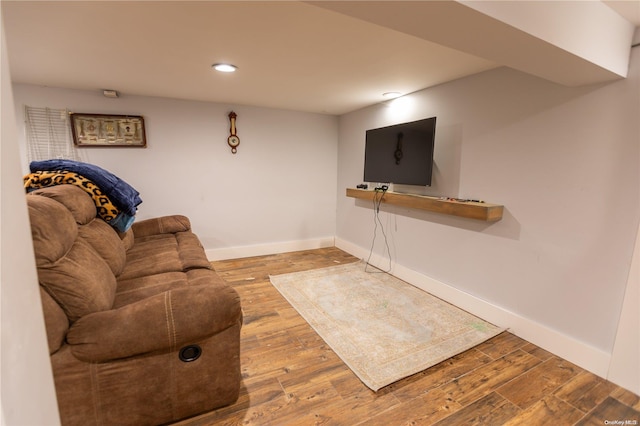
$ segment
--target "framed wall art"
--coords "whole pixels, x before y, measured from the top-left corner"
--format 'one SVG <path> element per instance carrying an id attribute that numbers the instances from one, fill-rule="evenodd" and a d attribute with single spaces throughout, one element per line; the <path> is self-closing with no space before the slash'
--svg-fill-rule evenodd
<path id="1" fill-rule="evenodd" d="M 146 139 L 144 121 L 143 116 L 121 115 L 93 114 L 77 113 L 70 113 L 70 120 L 72 133 L 74 144 L 78 147 L 131 147 L 146 148 Z"/>

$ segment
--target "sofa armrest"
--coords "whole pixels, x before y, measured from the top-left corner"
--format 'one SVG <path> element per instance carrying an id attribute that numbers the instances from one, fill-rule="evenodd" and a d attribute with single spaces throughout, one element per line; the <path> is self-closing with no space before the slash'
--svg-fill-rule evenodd
<path id="1" fill-rule="evenodd" d="M 143 220 L 139 222 L 134 222 L 132 227 L 135 237 L 140 237 L 160 234 L 164 234 L 189 231 L 191 230 L 190 220 L 186 216 L 180 215 L 171 215 L 169 216 L 165 216 Z"/>
<path id="2" fill-rule="evenodd" d="M 117 309 L 89 314 L 75 322 L 67 332 L 67 340 L 75 357 L 85 362 L 101 362 L 144 354 L 157 351 L 174 351 L 186 344 L 201 340 L 236 324 L 242 317 L 239 296 L 233 288 L 226 286 L 222 288 L 203 285 L 199 286 L 171 290 Z"/>

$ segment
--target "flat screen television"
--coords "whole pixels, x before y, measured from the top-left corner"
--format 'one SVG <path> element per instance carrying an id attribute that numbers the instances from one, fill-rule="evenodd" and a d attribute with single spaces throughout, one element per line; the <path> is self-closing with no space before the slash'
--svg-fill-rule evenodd
<path id="1" fill-rule="evenodd" d="M 366 131 L 364 182 L 404 184 L 409 185 L 430 186 L 432 178 L 436 116 L 426 119 L 379 128 Z"/>

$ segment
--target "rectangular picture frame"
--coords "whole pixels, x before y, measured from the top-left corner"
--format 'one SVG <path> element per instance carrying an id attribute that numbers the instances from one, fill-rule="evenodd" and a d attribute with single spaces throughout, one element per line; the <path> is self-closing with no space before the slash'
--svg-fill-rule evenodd
<path id="1" fill-rule="evenodd" d="M 143 116 L 127 115 L 99 114 L 79 113 L 70 113 L 70 123 L 74 145 L 78 147 L 122 147 L 145 148 L 147 146 L 144 120 Z"/>

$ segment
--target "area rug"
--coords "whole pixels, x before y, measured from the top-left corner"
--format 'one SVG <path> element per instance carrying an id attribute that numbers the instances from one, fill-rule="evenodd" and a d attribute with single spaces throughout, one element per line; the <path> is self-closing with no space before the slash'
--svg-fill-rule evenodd
<path id="1" fill-rule="evenodd" d="M 366 386 L 375 391 L 405 377 L 419 372 L 475 346 L 498 334 L 503 330 L 450 304 L 388 274 L 367 267 L 367 272 L 363 261 L 336 266 L 294 273 L 270 276 L 271 282 L 278 290 L 358 377 Z"/>

